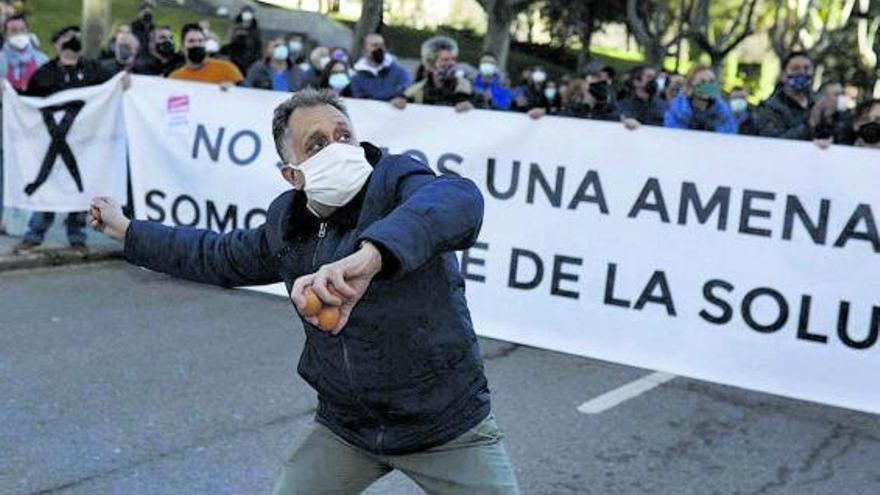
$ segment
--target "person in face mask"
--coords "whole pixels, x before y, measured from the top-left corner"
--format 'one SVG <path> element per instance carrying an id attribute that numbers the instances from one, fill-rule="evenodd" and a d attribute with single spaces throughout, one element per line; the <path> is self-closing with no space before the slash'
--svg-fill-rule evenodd
<path id="1" fill-rule="evenodd" d="M 234 63 L 242 73 L 246 73 L 255 62 L 261 60 L 263 49 L 262 34 L 255 16 L 254 8 L 245 5 L 236 17 L 228 38 L 230 42 L 222 46 L 219 53 Z"/>
<path id="2" fill-rule="evenodd" d="M 384 38 L 379 33 L 371 33 L 364 37 L 362 55 L 354 65 L 355 74 L 352 79 L 351 88 L 353 97 L 391 102 L 394 107 L 401 109 L 407 104 L 404 95 L 406 88 L 412 84 L 412 79 L 407 70 L 398 64 L 395 59 L 387 50 Z"/>
<path id="3" fill-rule="evenodd" d="M 146 54 L 139 56 L 136 65 L 139 69 L 138 73 L 150 75 L 162 76 L 166 76 L 183 65 L 185 61 L 182 54 L 176 52 L 171 29 L 167 26 L 160 26 L 153 29 L 150 35 L 149 46 Z"/>
<path id="4" fill-rule="evenodd" d="M 426 71 L 426 77 L 407 88 L 404 94 L 408 101 L 422 104 L 448 106 L 452 106 L 460 113 L 474 108 L 472 84 L 467 78 L 460 76 L 456 73 L 458 46 L 454 40 L 444 36 L 435 36 L 422 44 L 422 62 Z"/>
<path id="5" fill-rule="evenodd" d="M 429 167 L 409 155 L 384 154 L 370 143 L 359 143 L 346 109 L 335 94 L 307 89 L 295 94 L 275 110 L 272 129 L 284 179 L 293 187 L 276 198 L 268 208 L 266 222 L 256 228 L 223 233 L 126 219 L 118 203 L 108 198 L 94 198 L 92 226 L 124 244 L 125 259 L 134 264 L 185 279 L 228 287 L 285 282 L 307 338 L 297 370 L 317 392 L 319 407 L 307 438 L 295 440 L 283 462 L 272 493 L 279 495 L 298 493 L 358 493 L 395 468 L 432 493 L 519 494 L 515 473 L 491 407 L 491 394 L 470 315 L 455 250 L 467 249 L 476 243 L 483 217 L 483 198 L 473 181 L 454 175 L 436 176 Z M 305 302 L 313 293 L 322 307 L 319 318 Z"/>
<path id="6" fill-rule="evenodd" d="M 349 68 L 346 62 L 340 61 L 332 61 L 327 66 L 322 74 L 318 89 L 327 89 L 342 97 L 348 97 L 352 96 L 351 87 L 351 79 L 349 75 Z"/>
<path id="7" fill-rule="evenodd" d="M 546 71 L 541 67 L 535 67 L 528 73 L 525 85 L 517 89 L 514 104 L 514 110 L 527 113 L 532 119 L 539 119 L 545 115 L 555 113 L 558 109 L 561 103 L 561 99 L 555 82 L 548 82 L 548 76 Z"/>
<path id="8" fill-rule="evenodd" d="M 610 82 L 596 71 L 583 79 L 572 80 L 561 95 L 561 107 L 557 115 L 579 118 L 608 121 L 619 121 L 620 117 Z"/>
<path id="9" fill-rule="evenodd" d="M 182 27 L 183 51 L 186 62 L 184 66 L 172 72 L 168 77 L 174 79 L 220 84 L 221 89 L 226 90 L 232 86 L 243 81 L 243 76 L 237 67 L 228 61 L 208 58 L 205 47 L 206 39 L 202 30 L 197 24 L 191 23 Z"/>
<path id="10" fill-rule="evenodd" d="M 17 91 L 24 92 L 27 88 L 29 82 L 38 69 L 49 61 L 48 56 L 33 47 L 27 23 L 23 16 L 12 16 L 5 19 L 3 26 L 3 31 L 5 42 L 0 53 L 0 76 L 5 77 Z"/>
<path id="11" fill-rule="evenodd" d="M 817 101 L 813 106 L 810 115 L 810 125 L 812 129 L 812 137 L 815 144 L 822 148 L 826 148 L 833 143 L 847 144 L 851 142 L 850 130 L 852 125 L 852 112 L 849 107 L 851 101 L 844 93 L 844 89 L 841 83 L 834 81 L 823 83 L 819 91 Z"/>
<path id="12" fill-rule="evenodd" d="M 480 59 L 479 68 L 478 72 L 474 77 L 473 84 L 475 93 L 479 101 L 478 107 L 497 110 L 508 110 L 512 107 L 513 101 L 513 92 L 507 85 L 504 75 L 500 73 L 495 55 L 491 53 L 484 53 Z"/>
<path id="13" fill-rule="evenodd" d="M 291 61 L 288 45 L 282 37 L 268 42 L 265 58 L 252 66 L 242 86 L 285 92 L 297 91 L 307 86 L 304 72 Z"/>
<path id="14" fill-rule="evenodd" d="M 39 68 L 33 75 L 25 93 L 30 96 L 47 96 L 61 90 L 100 84 L 110 78 L 112 74 L 105 72 L 98 61 L 81 57 L 82 45 L 79 26 L 68 26 L 57 31 L 51 38 L 58 56 L 48 63 Z"/>
<path id="15" fill-rule="evenodd" d="M 657 71 L 654 67 L 643 65 L 634 68 L 630 71 L 626 82 L 625 95 L 618 103 L 621 119 L 625 127 L 630 130 L 638 129 L 641 125 L 662 126 L 668 105 L 666 101 L 662 96 L 662 89 L 658 81 Z"/>
<path id="16" fill-rule="evenodd" d="M 130 25 L 131 31 L 138 39 L 139 46 L 144 48 L 144 52 L 138 55 L 145 55 L 150 39 L 150 34 L 155 27 L 152 6 L 149 2 L 143 2 L 137 18 Z"/>
<path id="17" fill-rule="evenodd" d="M 317 46 L 309 52 L 308 60 L 303 63 L 300 67 L 305 73 L 306 76 L 307 86 L 317 87 L 320 82 L 321 75 L 331 59 L 329 47 L 323 46 Z"/>
<path id="18" fill-rule="evenodd" d="M 695 66 L 688 77 L 688 87 L 686 92 L 680 94 L 671 104 L 666 113 L 664 123 L 666 128 L 697 130 L 733 134 L 737 134 L 738 124 L 731 110 L 722 97 L 721 90 L 717 82 L 714 70 L 705 66 Z"/>
<path id="19" fill-rule="evenodd" d="M 246 72 L 257 61 L 261 59 L 260 51 L 262 44 L 246 27 L 240 26 L 235 26 L 231 35 L 230 42 L 220 48 L 219 54 L 229 60 L 237 66 L 241 72 Z"/>
<path id="20" fill-rule="evenodd" d="M 742 135 L 756 135 L 757 131 L 756 124 L 753 115 L 753 110 L 747 99 L 749 94 L 743 87 L 737 87 L 732 90 L 728 96 L 728 105 L 736 118 L 738 125 L 738 133 Z"/>
<path id="21" fill-rule="evenodd" d="M 82 43 L 80 37 L 80 30 L 78 26 L 67 26 L 57 31 L 51 38 L 58 56 L 40 67 L 35 71 L 23 93 L 28 96 L 48 96 L 63 90 L 102 84 L 113 75 L 104 71 L 98 61 L 81 57 Z M 29 222 L 27 231 L 22 241 L 13 248 L 16 253 L 30 250 L 42 244 L 46 233 L 54 221 L 55 212 L 34 212 Z M 67 237 L 71 247 L 83 256 L 87 253 L 85 229 L 87 212 L 69 212 L 66 221 Z"/>
<path id="22" fill-rule="evenodd" d="M 813 92 L 813 83 L 814 65 L 812 60 L 806 52 L 794 52 L 786 57 L 782 64 L 783 71 L 780 77 L 780 86 L 774 94 L 760 105 L 756 115 L 759 135 L 769 137 L 798 140 L 811 140 L 813 136 L 813 127 L 811 123 L 811 116 L 814 103 Z"/>
<path id="23" fill-rule="evenodd" d="M 861 102 L 854 111 L 853 124 L 853 130 L 855 137 L 855 146 L 873 149 L 880 150 L 880 99 L 874 99 Z"/>
<path id="24" fill-rule="evenodd" d="M 114 58 L 101 61 L 102 68 L 106 73 L 115 74 L 122 71 L 135 72 L 135 68 L 137 59 L 136 57 L 139 50 L 137 38 L 131 33 L 123 33 L 117 35 L 113 43 L 114 49 Z"/>
<path id="25" fill-rule="evenodd" d="M 132 30 L 130 24 L 114 24 L 113 28 L 111 28 L 111 35 L 105 46 L 101 51 L 99 55 L 99 60 L 113 59 L 115 56 L 115 46 L 117 35 L 125 33 L 131 34 Z"/>
<path id="26" fill-rule="evenodd" d="M 31 38 L 25 17 L 14 15 L 5 18 L 3 22 L 3 34 L 5 42 L 0 53 L 0 77 L 4 77 L 18 93 L 26 91 L 29 82 L 38 69 L 49 61 L 47 55 L 37 50 L 31 43 Z M 6 230 L 2 219 L 3 207 L 3 188 L 2 165 L 0 163 L 0 234 L 4 234 Z"/>

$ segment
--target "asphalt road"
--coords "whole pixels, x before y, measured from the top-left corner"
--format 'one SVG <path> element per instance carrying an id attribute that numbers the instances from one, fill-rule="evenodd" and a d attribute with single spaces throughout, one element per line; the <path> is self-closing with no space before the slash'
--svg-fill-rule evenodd
<path id="1" fill-rule="evenodd" d="M 251 292 L 214 288 L 174 280 L 116 262 L 79 266 L 0 273 L 0 494 L 269 494 L 283 449 L 312 420 L 316 396 L 294 372 L 304 336 L 291 307 L 283 299 Z M 880 494 L 880 417 L 680 378 L 676 378 L 598 415 L 578 412 L 581 403 L 647 375 L 648 371 L 485 339 L 481 341 L 499 424 L 503 428 L 524 494 Z M 371 487 L 369 494 L 420 494 L 415 484 L 395 472 Z"/>

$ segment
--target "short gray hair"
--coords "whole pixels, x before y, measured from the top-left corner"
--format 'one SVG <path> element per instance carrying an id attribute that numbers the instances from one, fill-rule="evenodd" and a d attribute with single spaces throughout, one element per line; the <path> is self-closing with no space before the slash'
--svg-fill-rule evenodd
<path id="1" fill-rule="evenodd" d="M 347 109 L 337 94 L 329 90 L 317 90 L 310 88 L 306 88 L 295 93 L 288 99 L 275 108 L 272 124 L 272 130 L 276 151 L 284 163 L 292 163 L 289 154 L 289 134 L 288 123 L 293 112 L 298 108 L 306 108 L 324 105 L 332 106 L 348 117 Z"/>
<path id="2" fill-rule="evenodd" d="M 436 60 L 439 52 L 443 50 L 450 50 L 456 58 L 459 54 L 458 45 L 456 41 L 446 36 L 435 36 L 425 41 L 421 47 L 421 59 L 424 64 L 433 64 Z"/>

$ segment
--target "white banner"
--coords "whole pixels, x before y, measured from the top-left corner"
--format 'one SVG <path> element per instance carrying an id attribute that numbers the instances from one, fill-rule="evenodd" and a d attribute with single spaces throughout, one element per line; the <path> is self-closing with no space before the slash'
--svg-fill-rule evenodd
<path id="1" fill-rule="evenodd" d="M 124 199 L 126 194 L 126 145 L 121 102 L 121 75 L 101 85 L 64 91 L 42 98 L 19 96 L 7 81 L 3 80 L 3 121 L 4 205 L 38 211 L 66 212 L 87 210 L 93 196 L 106 195 Z"/>
<path id="2" fill-rule="evenodd" d="M 473 178 L 485 194 L 486 212 L 479 244 L 463 255 L 462 268 L 468 279 L 468 296 L 477 332 L 485 336 L 808 400 L 880 413 L 877 379 L 880 374 L 880 243 L 876 223 L 880 154 L 841 146 L 822 151 L 808 143 L 647 128 L 631 133 L 618 124 L 559 118 L 532 121 L 526 115 L 484 111 L 456 114 L 452 109 L 411 105 L 401 112 L 382 102 L 347 101 L 358 137 L 397 153 L 411 151 L 439 171 Z M 216 87 L 137 77 L 125 100 L 138 217 L 170 223 L 224 229 L 258 226 L 270 201 L 288 186 L 280 178 L 270 128 L 273 108 L 285 95 L 237 88 L 223 94 Z"/>

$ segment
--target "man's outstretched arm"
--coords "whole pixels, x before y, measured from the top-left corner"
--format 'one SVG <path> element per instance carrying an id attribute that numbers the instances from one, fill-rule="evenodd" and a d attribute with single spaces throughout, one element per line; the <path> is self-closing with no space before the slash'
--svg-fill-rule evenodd
<path id="1" fill-rule="evenodd" d="M 119 204 L 108 198 L 96 198 L 92 201 L 91 222 L 92 227 L 115 239 L 124 241 L 124 255 L 130 263 L 177 277 L 204 283 L 224 286 L 261 285 L 280 281 L 276 264 L 267 243 L 264 225 L 256 229 L 238 230 L 223 235 L 207 230 L 187 228 L 174 228 L 147 221 L 131 221 L 125 217 Z"/>

